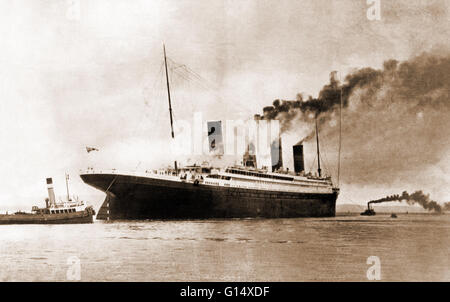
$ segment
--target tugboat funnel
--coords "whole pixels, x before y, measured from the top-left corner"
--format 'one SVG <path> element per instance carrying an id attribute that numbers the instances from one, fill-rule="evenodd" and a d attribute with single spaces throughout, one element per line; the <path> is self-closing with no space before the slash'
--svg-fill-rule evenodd
<path id="1" fill-rule="evenodd" d="M 48 192 L 49 200 L 49 206 L 55 206 L 56 204 L 54 191 L 53 187 L 52 178 L 48 178 L 46 179 Z"/>

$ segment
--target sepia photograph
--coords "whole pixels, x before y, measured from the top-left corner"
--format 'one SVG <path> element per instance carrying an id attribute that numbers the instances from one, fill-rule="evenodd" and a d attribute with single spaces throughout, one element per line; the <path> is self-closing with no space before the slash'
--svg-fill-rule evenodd
<path id="1" fill-rule="evenodd" d="M 0 163 L 0 282 L 20 282 L 135 282 L 184 284 L 172 289 L 175 297 L 200 297 L 213 300 L 223 297 L 273 297 L 275 282 L 322 283 L 450 282 L 450 0 L 0 0 Z"/>

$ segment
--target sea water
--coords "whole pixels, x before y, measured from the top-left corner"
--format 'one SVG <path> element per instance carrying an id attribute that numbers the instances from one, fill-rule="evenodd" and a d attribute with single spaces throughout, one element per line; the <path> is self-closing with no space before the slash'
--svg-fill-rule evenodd
<path id="1" fill-rule="evenodd" d="M 398 218 L 391 218 L 389 214 L 369 217 L 355 214 L 330 218 L 260 219 L 197 220 L 185 221 L 122 221 L 112 222 L 96 221 L 92 224 L 78 225 L 0 225 L 0 281 L 324 281 L 367 281 L 374 276 L 382 281 L 450 281 L 450 215 L 414 214 L 398 214 Z"/>

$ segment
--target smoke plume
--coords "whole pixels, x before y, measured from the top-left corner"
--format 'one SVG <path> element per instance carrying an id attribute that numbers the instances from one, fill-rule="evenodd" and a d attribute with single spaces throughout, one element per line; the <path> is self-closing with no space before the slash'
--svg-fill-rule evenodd
<path id="1" fill-rule="evenodd" d="M 307 134 L 314 133 L 315 119 L 317 118 L 323 152 L 327 152 L 328 166 L 337 167 L 337 153 L 339 142 L 339 113 L 341 94 L 342 92 L 342 127 L 341 182 L 357 186 L 388 187 L 420 187 L 447 200 L 450 193 L 447 173 L 450 169 L 450 163 L 447 159 L 450 152 L 450 74 L 450 50 L 441 50 L 424 53 L 405 61 L 391 60 L 385 61 L 381 70 L 369 67 L 356 70 L 346 76 L 342 83 L 338 81 L 335 73 L 331 73 L 329 83 L 323 86 L 317 98 L 297 96 L 297 100 L 289 101 L 275 100 L 271 106 L 263 108 L 262 119 L 279 119 L 282 132 L 304 137 Z M 314 136 L 308 134 L 304 142 L 311 141 Z"/>
<path id="2" fill-rule="evenodd" d="M 445 205 L 442 207 L 442 210 L 446 211 L 450 211 L 450 201 L 449 201 L 443 204 Z"/>
<path id="3" fill-rule="evenodd" d="M 317 117 L 321 125 L 330 117 L 324 113 L 330 113 L 337 109 L 340 105 L 342 96 L 342 106 L 347 107 L 349 102 L 349 98 L 354 90 L 358 88 L 364 87 L 375 81 L 378 76 L 382 75 L 382 71 L 378 71 L 371 68 L 364 68 L 346 77 L 345 82 L 342 86 L 336 78 L 336 71 L 331 72 L 329 84 L 325 85 L 320 92 L 318 98 L 314 98 L 310 95 L 307 100 L 304 100 L 302 94 L 297 94 L 296 100 L 289 101 L 285 100 L 275 100 L 272 105 L 263 108 L 263 119 L 271 120 L 276 119 L 280 121 L 281 125 L 281 131 L 284 132 L 290 129 L 298 117 L 304 121 L 310 122 Z M 308 135 L 309 139 L 313 136 Z M 386 63 L 390 65 L 395 63 Z"/>
<path id="4" fill-rule="evenodd" d="M 447 203 L 444 203 L 443 207 L 443 211 L 450 211 L 450 202 L 445 202 Z"/>
<path id="5" fill-rule="evenodd" d="M 368 204 L 395 201 L 406 201 L 410 205 L 417 203 L 425 209 L 430 211 L 432 210 L 438 213 L 442 212 L 442 207 L 436 202 L 430 199 L 429 195 L 425 195 L 422 191 L 417 191 L 412 194 L 408 194 L 405 190 L 401 195 L 396 194 L 379 199 L 370 201 Z"/>
<path id="6" fill-rule="evenodd" d="M 340 83 L 336 76 L 336 71 L 330 72 L 330 82 L 322 87 L 317 98 L 310 96 L 306 99 L 300 93 L 296 95 L 296 100 L 274 100 L 272 105 L 264 107 L 262 118 L 269 120 L 276 119 L 280 121 L 282 132 L 289 130 L 294 126 L 297 119 L 306 122 L 310 122 L 317 118 L 321 125 L 330 118 L 330 114 L 336 111 L 339 107 L 342 99 L 342 108 L 347 108 L 361 101 L 368 106 L 364 111 L 369 111 L 371 107 L 384 103 L 388 105 L 394 103 L 409 102 L 417 107 L 424 106 L 444 106 L 448 109 L 450 105 L 448 101 L 450 81 L 448 73 L 450 66 L 450 55 L 436 55 L 424 53 L 417 57 L 401 63 L 393 59 L 385 61 L 382 71 L 368 67 L 357 70 L 346 76 L 344 82 Z"/>

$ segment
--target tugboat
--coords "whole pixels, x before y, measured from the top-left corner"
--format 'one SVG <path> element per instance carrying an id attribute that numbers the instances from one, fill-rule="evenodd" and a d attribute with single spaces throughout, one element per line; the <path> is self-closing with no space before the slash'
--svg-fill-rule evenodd
<path id="1" fill-rule="evenodd" d="M 0 224 L 68 224 L 93 223 L 93 218 L 95 212 L 92 206 L 86 206 L 84 202 L 77 199 L 73 200 L 69 198 L 68 181 L 68 175 L 66 175 L 67 201 L 58 203 L 56 201 L 53 186 L 52 178 L 46 178 L 49 197 L 45 199 L 46 207 L 42 208 L 33 205 L 31 213 L 23 212 L 19 211 L 13 214 L 0 214 Z"/>
<path id="2" fill-rule="evenodd" d="M 367 216 L 372 216 L 376 215 L 375 211 L 370 207 L 370 202 L 366 205 L 368 205 L 368 207 L 364 212 L 360 213 L 360 215 Z"/>

